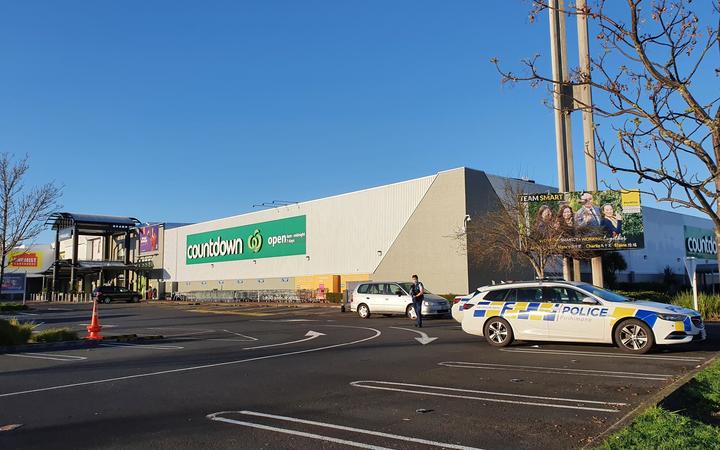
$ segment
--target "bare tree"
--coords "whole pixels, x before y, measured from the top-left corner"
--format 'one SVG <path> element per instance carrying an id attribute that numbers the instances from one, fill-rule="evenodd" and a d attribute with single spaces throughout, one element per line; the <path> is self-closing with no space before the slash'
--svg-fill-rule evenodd
<path id="1" fill-rule="evenodd" d="M 515 268 L 531 266 L 537 277 L 543 278 L 554 261 L 558 266 L 561 257 L 587 258 L 588 252 L 574 246 L 572 240 L 578 230 L 567 228 L 555 217 L 550 221 L 542 223 L 533 216 L 529 204 L 522 199 L 524 192 L 508 183 L 501 196 L 499 206 L 470 221 L 464 229 L 456 233 L 456 239 L 462 243 L 467 253 L 476 260 L 491 264 L 497 269 L 510 271 Z M 586 234 L 590 235 L 592 231 L 588 230 Z"/>
<path id="2" fill-rule="evenodd" d="M 0 287 L 4 280 L 6 268 L 10 263 L 7 256 L 12 250 L 23 244 L 31 243 L 43 230 L 45 221 L 49 215 L 58 207 L 57 202 L 61 195 L 61 187 L 51 182 L 37 187 L 27 188 L 22 181 L 30 168 L 27 156 L 16 161 L 12 155 L 6 153 L 0 153 Z"/>
<path id="3" fill-rule="evenodd" d="M 718 80 L 720 73 L 720 0 L 693 3 L 689 0 L 628 0 L 624 3 L 599 0 L 581 10 L 571 3 L 563 12 L 569 15 L 586 14 L 599 49 L 591 60 L 591 74 L 577 68 L 572 70 L 571 84 L 560 89 L 578 109 L 592 111 L 598 120 L 595 132 L 598 148 L 596 160 L 616 174 L 632 177 L 638 184 L 650 182 L 642 191 L 660 202 L 668 202 L 671 206 L 692 208 L 708 216 L 714 222 L 716 238 L 720 243 L 720 94 Z M 501 69 L 498 59 L 493 60 L 505 82 L 527 81 L 534 85 L 544 84 L 553 89 L 556 82 L 541 72 L 537 56 L 523 61 L 524 68 L 520 74 Z M 571 86 L 591 86 L 595 104 L 584 104 Z M 547 1 L 534 0 L 530 18 L 549 8 Z M 618 179 L 605 184 L 617 184 L 624 189 L 622 180 Z"/>

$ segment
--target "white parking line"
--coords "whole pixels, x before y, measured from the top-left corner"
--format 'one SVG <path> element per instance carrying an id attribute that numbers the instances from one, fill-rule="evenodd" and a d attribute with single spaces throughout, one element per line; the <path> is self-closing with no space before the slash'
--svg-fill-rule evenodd
<path id="1" fill-rule="evenodd" d="M 370 380 L 362 380 L 349 383 L 353 387 L 410 393 L 422 395 L 435 396 L 481 401 L 539 406 L 555 408 L 616 413 L 620 410 L 609 408 L 626 406 L 626 403 L 596 401 L 590 400 L 527 395 L 510 393 L 464 389 L 405 383 Z M 484 395 L 486 396 L 466 395 L 445 393 L 441 391 Z M 510 397 L 524 400 L 511 400 L 503 398 L 492 398 L 494 397 Z M 598 407 L 581 406 L 586 404 L 598 405 Z M 435 393 L 429 390 L 440 391 Z M 555 403 L 546 403 L 550 401 Z"/>
<path id="2" fill-rule="evenodd" d="M 299 355 L 348 346 L 357 344 L 378 338 L 382 333 L 382 331 L 369 327 L 332 325 L 336 327 L 359 329 L 372 331 L 374 334 L 368 337 L 342 343 L 307 349 L 242 359 L 210 364 L 206 364 L 181 368 L 135 374 L 126 376 L 86 381 L 62 385 L 58 385 L 20 391 L 4 393 L 0 393 L 0 398 L 16 396 L 49 391 L 67 389 L 76 387 L 93 385 L 120 381 L 141 378 L 194 371 L 199 370 L 240 364 L 257 361 Z"/>
<path id="3" fill-rule="evenodd" d="M 549 373 L 604 377 L 638 379 L 656 381 L 668 381 L 673 375 L 669 374 L 645 373 L 613 371 L 567 368 L 555 367 L 513 365 L 486 363 L 464 362 L 448 361 L 450 362 L 440 362 L 438 365 L 455 368 L 494 370 Z"/>
<path id="4" fill-rule="evenodd" d="M 698 357 L 691 357 L 660 355 L 638 355 L 615 353 L 565 350 L 541 349 L 504 348 L 503 348 L 499 351 L 509 352 L 524 353 L 549 354 L 587 356 L 613 358 L 627 358 L 649 360 L 660 360 L 679 361 L 695 363 L 704 361 L 706 358 Z"/>
<path id="5" fill-rule="evenodd" d="M 240 337 L 245 338 L 246 341 L 256 341 L 259 339 L 249 336 L 239 333 L 228 330 L 221 330 L 223 331 Z"/>
<path id="6" fill-rule="evenodd" d="M 88 357 L 50 353 L 31 354 L 25 353 L 17 353 L 15 354 L 6 354 L 6 356 L 17 357 L 29 358 L 36 359 L 41 359 L 66 362 L 86 360 Z"/>
<path id="7" fill-rule="evenodd" d="M 315 339 L 321 336 L 325 336 L 325 334 L 317 332 L 310 330 L 306 334 L 304 339 L 296 340 L 292 341 L 266 345 L 250 347 L 243 348 L 243 350 L 248 350 L 268 348 L 299 343 L 304 342 Z"/>
<path id="8" fill-rule="evenodd" d="M 164 350 L 175 350 L 182 349 L 185 348 L 181 346 L 163 345 L 156 345 L 138 344 L 134 344 L 118 342 L 105 342 L 100 344 L 100 346 L 105 347 L 133 348 L 147 349 Z"/>
<path id="9" fill-rule="evenodd" d="M 477 448 L 399 435 L 358 428 L 332 424 L 283 416 L 262 413 L 244 410 L 245 411 L 226 411 L 214 413 L 207 416 L 210 420 L 257 428 L 289 434 L 293 434 L 301 436 L 363 448 L 378 449 L 384 449 L 386 448 L 358 442 L 342 440 L 321 435 L 306 433 L 288 429 L 263 425 L 221 417 L 221 415 L 234 414 L 245 415 L 295 423 L 305 424 L 315 426 L 392 439 L 432 446 L 458 450 L 482 450 Z"/>

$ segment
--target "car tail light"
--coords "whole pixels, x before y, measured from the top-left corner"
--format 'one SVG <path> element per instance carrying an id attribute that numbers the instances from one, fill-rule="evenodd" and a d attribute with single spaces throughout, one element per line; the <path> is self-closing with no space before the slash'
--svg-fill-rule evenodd
<path id="1" fill-rule="evenodd" d="M 458 296 L 459 297 L 455 297 L 453 301 L 453 304 L 456 304 L 461 301 L 462 297 Z"/>
<path id="2" fill-rule="evenodd" d="M 463 305 L 463 310 L 467 310 L 472 308 L 473 306 L 474 308 L 474 304 L 470 304 L 469 302 Z"/>

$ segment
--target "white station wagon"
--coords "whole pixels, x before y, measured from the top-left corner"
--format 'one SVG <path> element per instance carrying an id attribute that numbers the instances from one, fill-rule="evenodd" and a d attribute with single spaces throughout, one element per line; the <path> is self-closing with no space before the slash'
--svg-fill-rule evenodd
<path id="1" fill-rule="evenodd" d="M 647 301 L 636 301 L 586 283 L 558 281 L 535 281 L 529 282 L 509 283 L 482 288 L 471 295 L 458 298 L 453 308 L 453 317 L 462 324 L 462 329 L 469 334 L 484 336 L 491 345 L 500 347 L 509 345 L 514 340 L 613 343 L 625 351 L 636 353 L 646 353 L 656 344 L 667 345 L 706 340 L 706 333 L 701 316 L 697 311 L 672 305 Z"/>

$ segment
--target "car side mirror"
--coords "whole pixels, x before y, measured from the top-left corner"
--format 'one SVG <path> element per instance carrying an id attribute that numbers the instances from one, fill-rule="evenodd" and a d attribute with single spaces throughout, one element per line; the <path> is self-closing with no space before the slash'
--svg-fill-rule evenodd
<path id="1" fill-rule="evenodd" d="M 585 297 L 581 300 L 583 304 L 596 305 L 599 303 L 594 299 L 590 297 Z"/>
<path id="2" fill-rule="evenodd" d="M 396 295 L 400 297 L 403 295 L 402 291 L 398 290 L 397 292 L 396 290 Z"/>

